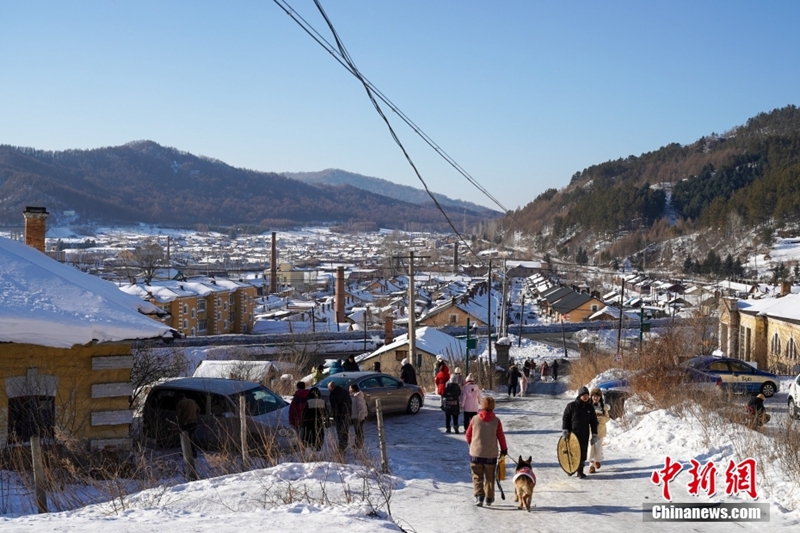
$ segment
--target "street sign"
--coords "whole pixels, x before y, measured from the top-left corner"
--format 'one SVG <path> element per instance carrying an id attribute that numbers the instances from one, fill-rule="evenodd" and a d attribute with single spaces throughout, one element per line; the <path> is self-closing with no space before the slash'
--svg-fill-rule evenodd
<path id="1" fill-rule="evenodd" d="M 470 338 L 468 339 L 467 340 L 467 349 L 475 349 L 477 345 L 477 339 L 475 338 Z"/>

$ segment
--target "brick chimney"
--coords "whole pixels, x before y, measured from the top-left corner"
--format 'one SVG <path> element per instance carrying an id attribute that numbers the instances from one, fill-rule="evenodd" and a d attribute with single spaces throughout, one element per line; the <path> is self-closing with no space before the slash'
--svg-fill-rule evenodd
<path id="1" fill-rule="evenodd" d="M 393 316 L 387 316 L 384 321 L 384 344 L 388 345 L 392 343 L 394 339 L 393 328 L 394 330 Z"/>
<path id="2" fill-rule="evenodd" d="M 791 282 L 786 280 L 782 280 L 781 283 L 780 296 L 787 296 L 785 295 L 791 294 Z"/>
<path id="3" fill-rule="evenodd" d="M 344 266 L 339 266 L 336 271 L 335 294 L 335 317 L 337 325 L 346 322 L 345 307 L 345 295 L 344 272 Z"/>
<path id="4" fill-rule="evenodd" d="M 271 250 L 270 269 L 270 287 L 269 291 L 272 295 L 277 292 L 277 261 L 276 238 L 276 232 L 272 232 Z"/>
<path id="5" fill-rule="evenodd" d="M 44 253 L 45 249 L 46 220 L 49 214 L 45 207 L 35 207 L 27 206 L 23 212 L 25 220 L 24 238 L 25 244 L 35 248 Z"/>

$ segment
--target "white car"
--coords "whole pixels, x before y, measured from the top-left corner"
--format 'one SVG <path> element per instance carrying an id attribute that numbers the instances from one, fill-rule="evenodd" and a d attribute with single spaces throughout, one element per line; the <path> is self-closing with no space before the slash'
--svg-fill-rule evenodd
<path id="1" fill-rule="evenodd" d="M 791 418 L 800 419 L 800 375 L 798 375 L 788 388 L 788 399 L 787 401 L 788 413 Z"/>

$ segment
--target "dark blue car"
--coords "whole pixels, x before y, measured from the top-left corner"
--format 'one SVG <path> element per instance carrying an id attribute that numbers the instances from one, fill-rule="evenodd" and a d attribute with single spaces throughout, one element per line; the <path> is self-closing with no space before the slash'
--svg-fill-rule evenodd
<path id="1" fill-rule="evenodd" d="M 766 397 L 772 397 L 779 389 L 779 377 L 772 373 L 758 369 L 743 361 L 733 358 L 713 356 L 698 356 L 683 362 L 682 366 L 718 376 L 722 379 L 722 387 L 735 392 L 754 394 L 762 393 Z"/>

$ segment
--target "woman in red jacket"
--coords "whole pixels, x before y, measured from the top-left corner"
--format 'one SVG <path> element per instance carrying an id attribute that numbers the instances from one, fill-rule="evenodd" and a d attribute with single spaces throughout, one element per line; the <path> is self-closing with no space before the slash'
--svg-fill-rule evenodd
<path id="1" fill-rule="evenodd" d="M 466 440 L 469 445 L 470 465 L 472 476 L 475 500 L 476 506 L 491 505 L 494 501 L 495 470 L 498 460 L 498 450 L 501 456 L 507 455 L 507 446 L 501 422 L 494 414 L 495 402 L 493 397 L 487 396 L 482 399 L 482 409 L 477 416 L 473 417 L 466 432 Z"/>

